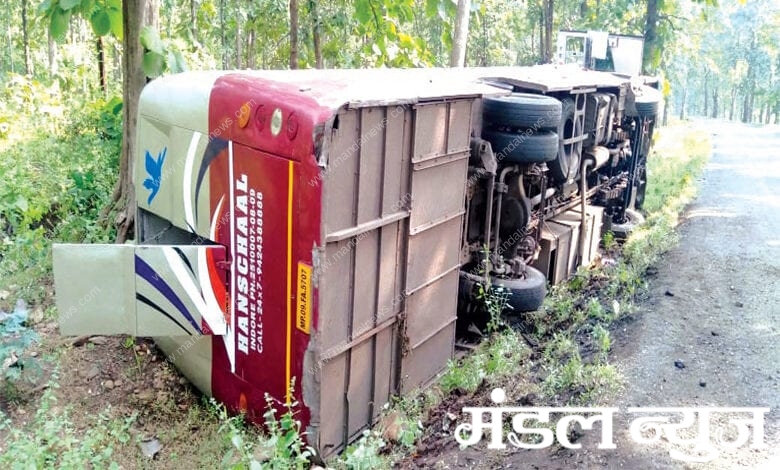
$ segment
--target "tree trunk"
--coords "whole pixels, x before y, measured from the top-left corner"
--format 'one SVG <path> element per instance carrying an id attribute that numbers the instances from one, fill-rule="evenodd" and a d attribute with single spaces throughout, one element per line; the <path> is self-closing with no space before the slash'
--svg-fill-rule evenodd
<path id="1" fill-rule="evenodd" d="M 664 108 L 662 120 L 662 124 L 664 127 L 667 126 L 668 122 L 669 108 L 670 108 L 669 104 L 670 98 L 669 100 L 669 96 L 665 96 L 664 99 Z"/>
<path id="2" fill-rule="evenodd" d="M 480 61 L 478 66 L 484 67 L 488 66 L 489 60 L 489 49 L 490 39 L 489 34 L 491 30 L 489 23 L 489 18 L 487 12 L 482 18 L 482 48 Z"/>
<path id="3" fill-rule="evenodd" d="M 112 44 L 111 50 L 112 52 L 112 72 L 113 80 L 117 82 L 122 82 L 122 69 L 121 58 L 122 54 L 120 49 Z"/>
<path id="4" fill-rule="evenodd" d="M 25 74 L 27 75 L 32 74 L 32 67 L 30 53 L 29 40 L 28 29 L 27 12 L 28 0 L 22 0 L 22 19 L 23 41 L 23 50 L 24 58 Z"/>
<path id="5" fill-rule="evenodd" d="M 315 68 L 320 69 L 324 68 L 323 63 L 321 45 L 321 27 L 318 8 L 317 4 L 318 0 L 310 0 L 310 8 L 313 24 L 313 32 L 312 36 L 313 40 L 313 45 L 315 60 Z"/>
<path id="6" fill-rule="evenodd" d="M 658 45 L 657 29 L 659 16 L 658 12 L 659 0 L 647 0 L 644 34 L 643 69 L 643 73 L 648 74 L 653 74 L 655 70 L 654 62 Z"/>
<path id="7" fill-rule="evenodd" d="M 711 117 L 714 118 L 718 118 L 719 110 L 719 106 L 717 89 L 714 89 L 712 95 L 713 106 L 712 109 L 712 113 Z"/>
<path id="8" fill-rule="evenodd" d="M 684 87 L 682 93 L 680 111 L 679 115 L 679 119 L 682 120 L 685 118 L 685 108 L 687 97 L 687 87 Z"/>
<path id="9" fill-rule="evenodd" d="M 298 69 L 298 7 L 297 0 L 290 0 L 289 6 L 290 22 L 290 64 L 289 62 L 290 69 Z"/>
<path id="10" fill-rule="evenodd" d="M 255 44 L 255 39 L 256 35 L 253 24 L 247 26 L 250 28 L 247 32 L 247 44 L 246 48 L 247 60 L 247 69 L 256 69 Z"/>
<path id="11" fill-rule="evenodd" d="M 143 23 L 144 26 L 148 26 L 159 32 L 160 28 L 159 21 L 160 21 L 159 14 L 159 5 L 160 0 L 145 0 L 144 22 Z"/>
<path id="12" fill-rule="evenodd" d="M 540 12 L 539 33 L 539 62 L 540 64 L 544 63 L 544 59 L 545 55 L 544 49 L 545 39 L 544 41 L 545 23 L 545 16 L 543 8 Z"/>
<path id="13" fill-rule="evenodd" d="M 99 84 L 104 96 L 107 92 L 107 79 L 106 74 L 105 55 L 103 39 L 100 35 L 96 39 L 97 60 L 98 64 L 98 72 Z"/>
<path id="14" fill-rule="evenodd" d="M 246 33 L 247 38 L 246 49 L 246 67 L 249 69 L 256 69 L 256 60 L 255 56 L 256 52 L 255 42 L 256 38 L 255 26 L 256 16 L 252 7 L 252 0 L 247 0 L 249 9 L 247 18 Z"/>
<path id="15" fill-rule="evenodd" d="M 150 12 L 152 21 L 155 13 L 149 11 L 147 0 L 123 0 L 123 44 L 122 65 L 124 79 L 122 83 L 123 89 L 123 132 L 119 179 L 115 188 L 111 205 L 105 210 L 106 214 L 115 208 L 119 211 L 115 220 L 117 227 L 117 243 L 124 243 L 132 233 L 134 227 L 136 208 L 134 187 L 133 183 L 134 159 L 137 153 L 136 144 L 137 116 L 141 91 L 147 81 L 142 69 L 143 49 L 139 40 L 144 20 L 144 12 Z"/>
<path id="16" fill-rule="evenodd" d="M 552 44 L 553 26 L 554 4 L 554 0 L 545 0 L 544 7 L 544 44 L 543 63 L 552 63 L 552 55 L 553 48 Z"/>
<path id="17" fill-rule="evenodd" d="M 225 13 L 225 0 L 220 0 L 219 6 L 220 26 L 220 35 L 222 54 L 222 66 L 223 70 L 227 70 L 228 66 L 228 60 L 227 41 L 226 36 Z"/>
<path id="18" fill-rule="evenodd" d="M 709 115 L 709 86 L 708 73 L 705 73 L 704 76 L 704 109 L 703 114 L 705 117 Z"/>
<path id="19" fill-rule="evenodd" d="M 737 88 L 735 84 L 734 86 L 732 86 L 731 96 L 730 107 L 729 116 L 729 120 L 734 120 L 734 116 L 735 112 L 737 95 Z"/>
<path id="20" fill-rule="evenodd" d="M 194 40 L 198 42 L 197 32 L 198 34 L 197 27 L 197 4 L 196 0 L 190 0 L 190 20 L 191 18 L 190 27 L 191 33 Z"/>
<path id="21" fill-rule="evenodd" d="M 243 64 L 242 57 L 243 52 L 242 49 L 242 43 L 241 26 L 240 15 L 236 14 L 236 19 L 235 42 L 236 52 L 235 50 L 236 64 L 236 69 L 241 69 Z"/>
<path id="22" fill-rule="evenodd" d="M 56 43 L 50 32 L 47 32 L 48 40 L 48 59 L 49 73 L 50 77 L 54 77 L 58 72 L 57 51 L 56 47 Z"/>
<path id="23" fill-rule="evenodd" d="M 470 0 L 458 0 L 456 18 L 453 33 L 453 38 L 450 62 L 450 67 L 464 67 L 465 63 L 466 49 L 469 25 Z"/>

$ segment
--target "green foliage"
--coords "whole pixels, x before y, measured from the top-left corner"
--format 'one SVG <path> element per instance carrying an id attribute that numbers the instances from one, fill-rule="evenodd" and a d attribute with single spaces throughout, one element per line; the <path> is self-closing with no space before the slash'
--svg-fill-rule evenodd
<path id="1" fill-rule="evenodd" d="M 357 21 L 357 27 L 355 31 L 359 37 L 364 36 L 372 39 L 362 47 L 361 58 L 365 65 L 374 66 L 408 67 L 429 65 L 432 60 L 425 43 L 414 38 L 408 32 L 415 17 L 414 10 L 415 4 L 414 0 L 355 0 L 355 17 Z"/>
<path id="2" fill-rule="evenodd" d="M 504 377 L 510 376 L 518 371 L 519 365 L 530 355 L 530 350 L 517 331 L 506 329 L 481 343 L 476 350 L 459 362 L 451 361 L 448 365 L 438 384 L 444 393 L 448 393 L 456 389 L 460 389 L 468 393 L 473 393 L 484 380 L 494 383 Z"/>
<path id="3" fill-rule="evenodd" d="M 64 42 L 72 14 L 80 16 L 88 20 L 95 35 L 102 36 L 112 33 L 120 40 L 122 37 L 122 9 L 121 0 L 45 0 L 39 7 L 38 11 L 49 21 L 49 30 L 54 40 L 60 43 Z"/>
<path id="4" fill-rule="evenodd" d="M 84 468 L 88 466 L 95 468 L 120 468 L 113 458 L 115 446 L 129 442 L 131 438 L 129 431 L 136 419 L 136 414 L 123 419 L 109 419 L 106 411 L 95 417 L 87 429 L 76 429 L 71 420 L 69 407 L 62 408 L 58 406 L 54 391 L 57 387 L 56 380 L 51 382 L 41 398 L 40 405 L 31 422 L 22 427 L 12 426 L 7 418 L 0 422 L 0 431 L 5 433 L 4 453 L 0 455 L 0 467 L 10 469 L 49 468 Z"/>
<path id="5" fill-rule="evenodd" d="M 494 333 L 505 326 L 502 315 L 506 310 L 511 308 L 508 302 L 510 293 L 507 289 L 501 286 L 485 285 L 477 283 L 477 298 L 482 301 L 489 315 L 489 319 L 487 325 L 487 329 L 488 333 Z"/>
<path id="6" fill-rule="evenodd" d="M 349 446 L 345 452 L 343 460 L 343 466 L 349 470 L 372 470 L 378 468 L 385 468 L 387 463 L 380 453 L 386 444 L 382 438 L 377 432 L 366 430 L 361 438 L 355 443 Z"/>
<path id="7" fill-rule="evenodd" d="M 617 389 L 620 383 L 620 378 L 616 368 L 606 363 L 611 343 L 608 330 L 598 324 L 592 330 L 591 334 L 597 348 L 598 354 L 595 362 L 589 363 L 584 362 L 581 356 L 579 347 L 568 333 L 556 333 L 551 340 L 547 342 L 544 348 L 542 358 L 542 367 L 548 372 L 542 383 L 542 389 L 546 395 L 554 398 L 562 395 L 570 396 L 568 403 L 586 403 L 595 392 L 605 395 Z"/>
<path id="8" fill-rule="evenodd" d="M 212 399 L 212 405 L 218 414 L 221 422 L 220 432 L 225 434 L 233 447 L 223 458 L 221 467 L 237 470 L 242 469 L 259 469 L 280 470 L 309 468 L 309 460 L 315 453 L 314 449 L 304 443 L 300 421 L 295 418 L 298 402 L 281 403 L 266 393 L 267 408 L 264 415 L 265 433 L 257 440 L 247 432 L 242 416 L 228 416 L 225 407 Z M 284 411 L 279 416 L 276 408 L 280 408 Z"/>
<path id="9" fill-rule="evenodd" d="M 614 235 L 610 230 L 604 233 L 602 240 L 602 244 L 604 248 L 607 252 L 614 250 L 617 246 L 617 241 Z"/>
<path id="10" fill-rule="evenodd" d="M 116 98 L 107 101 L 100 99 L 88 103 L 74 102 L 65 103 L 52 96 L 51 90 L 33 79 L 16 76 L 0 92 L 0 115 L 10 116 L 13 127 L 6 139 L 0 141 L 0 180 L 7 183 L 0 186 L 0 227 L 3 231 L 0 252 L 0 288 L 11 290 L 32 303 L 42 302 L 51 267 L 50 248 L 51 241 L 78 242 L 109 242 L 113 232 L 100 224 L 99 215 L 111 194 L 118 172 L 121 129 L 121 101 Z"/>
<path id="11" fill-rule="evenodd" d="M 606 362 L 612 345 L 609 331 L 600 324 L 596 324 L 592 329 L 591 333 L 594 344 L 597 346 L 600 360 Z"/>
<path id="12" fill-rule="evenodd" d="M 148 26 L 143 28 L 141 35 L 141 43 L 146 51 L 143 58 L 143 68 L 146 75 L 151 78 L 155 78 L 161 75 L 166 71 L 174 73 L 179 73 L 187 70 L 186 62 L 180 50 L 176 47 L 172 41 L 161 39 L 156 30 Z"/>
<path id="13" fill-rule="evenodd" d="M 266 466 L 272 469 L 288 469 L 293 468 L 302 469 L 307 466 L 309 458 L 314 454 L 314 449 L 304 444 L 301 423 L 295 417 L 295 409 L 299 404 L 294 401 L 282 405 L 285 412 L 278 417 L 275 407 L 278 403 L 266 393 L 267 410 L 264 415 L 265 424 L 267 432 L 267 439 L 261 441 L 261 451 L 267 459 Z"/>

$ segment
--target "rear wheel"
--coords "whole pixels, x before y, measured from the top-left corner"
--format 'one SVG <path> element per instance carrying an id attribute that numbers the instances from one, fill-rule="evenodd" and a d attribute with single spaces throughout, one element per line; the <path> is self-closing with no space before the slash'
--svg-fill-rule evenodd
<path id="1" fill-rule="evenodd" d="M 526 274 L 524 278 L 510 279 L 500 279 L 496 278 L 492 280 L 493 287 L 501 287 L 508 290 L 509 293 L 507 301 L 513 312 L 528 312 L 537 310 L 541 306 L 546 294 L 546 277 L 538 270 L 529 266 L 526 269 Z"/>
<path id="2" fill-rule="evenodd" d="M 525 93 L 514 93 L 507 96 L 489 97 L 483 98 L 483 115 L 485 121 L 494 125 L 516 128 L 530 128 L 540 130 L 555 130 L 559 127 L 561 118 L 561 101 L 548 96 Z"/>
<path id="3" fill-rule="evenodd" d="M 543 131 L 515 133 L 501 131 L 490 129 L 483 129 L 481 137 L 490 142 L 493 150 L 499 163 L 541 163 L 551 161 L 556 157 L 558 146 L 558 137 L 556 133 L 549 131 Z"/>
<path id="4" fill-rule="evenodd" d="M 617 239 L 625 239 L 639 226 L 644 223 L 644 217 L 637 211 L 630 209 L 626 209 L 625 212 L 624 221 L 620 223 L 612 223 L 610 229 Z"/>
<path id="5" fill-rule="evenodd" d="M 643 85 L 639 90 L 635 92 L 635 104 L 637 115 L 641 117 L 650 117 L 658 114 L 659 104 L 662 99 L 662 93 L 656 89 L 649 86 Z"/>
<path id="6" fill-rule="evenodd" d="M 557 156 L 549 166 L 553 176 L 557 181 L 562 182 L 571 181 L 575 180 L 579 171 L 580 159 L 581 158 L 577 143 L 571 143 L 565 144 L 563 140 L 582 135 L 581 121 L 575 118 L 575 104 L 573 100 L 569 99 L 562 100 L 562 114 L 561 123 L 559 127 L 558 134 L 560 141 Z"/>

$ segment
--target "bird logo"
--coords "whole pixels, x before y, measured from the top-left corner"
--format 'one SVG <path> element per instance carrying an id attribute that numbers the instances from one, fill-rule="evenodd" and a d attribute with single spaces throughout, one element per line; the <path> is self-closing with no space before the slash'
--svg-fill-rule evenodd
<path id="1" fill-rule="evenodd" d="M 143 181 L 143 186 L 150 191 L 148 198 L 147 204 L 150 204 L 158 192 L 162 181 L 162 167 L 164 163 L 167 151 L 167 146 L 158 155 L 155 160 L 147 150 L 145 156 L 145 167 L 148 177 Z"/>

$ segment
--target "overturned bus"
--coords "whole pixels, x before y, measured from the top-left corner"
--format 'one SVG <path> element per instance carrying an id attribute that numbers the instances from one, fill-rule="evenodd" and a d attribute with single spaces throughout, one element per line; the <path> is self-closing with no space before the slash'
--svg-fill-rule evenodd
<path id="1" fill-rule="evenodd" d="M 548 66 L 466 69 L 193 72 L 160 78 L 147 85 L 141 96 L 135 174 L 137 201 L 136 241 L 122 245 L 56 245 L 53 249 L 56 293 L 62 334 L 126 334 L 151 337 L 197 388 L 261 423 L 268 393 L 282 403 L 296 401 L 307 439 L 324 457 L 337 452 L 375 420 L 390 397 L 426 386 L 453 356 L 457 324 L 472 322 L 475 283 L 503 285 L 516 312 L 538 309 L 548 284 L 559 282 L 595 257 L 603 230 L 625 233 L 637 222 L 646 186 L 645 167 L 659 102 L 658 92 L 646 82 L 578 67 Z M 100 293 L 85 306 L 77 301 L 97 286 Z"/>

